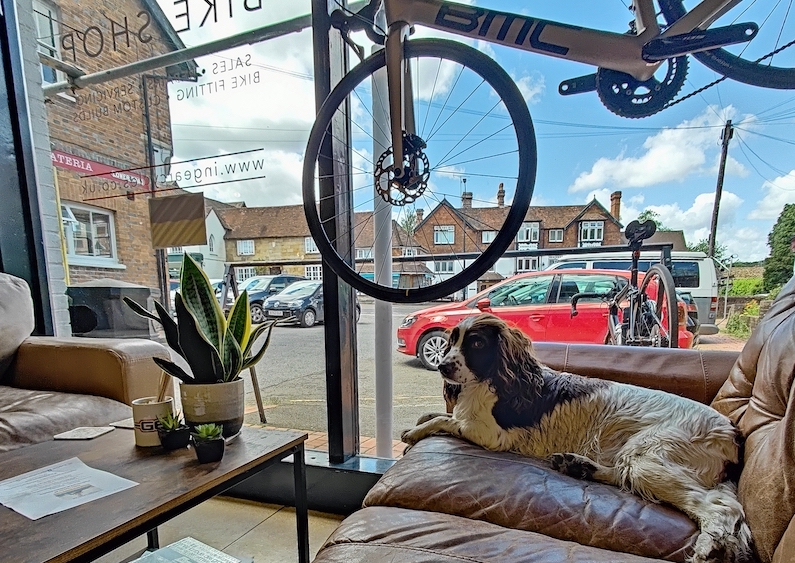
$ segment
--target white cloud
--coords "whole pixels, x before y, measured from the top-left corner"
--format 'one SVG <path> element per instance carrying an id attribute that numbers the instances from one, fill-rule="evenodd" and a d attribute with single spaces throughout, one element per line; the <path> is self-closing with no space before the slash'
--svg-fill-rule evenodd
<path id="1" fill-rule="evenodd" d="M 538 102 L 545 91 L 545 83 L 544 78 L 541 74 L 536 72 L 531 75 L 525 75 L 519 78 L 513 77 L 526 103 L 531 104 Z"/>
<path id="2" fill-rule="evenodd" d="M 712 165 L 713 157 L 710 153 L 719 150 L 716 142 L 718 127 L 737 112 L 730 106 L 719 112 L 716 108 L 711 107 L 692 120 L 686 120 L 676 127 L 664 130 L 646 139 L 643 145 L 644 152 L 637 156 L 628 156 L 623 152 L 614 158 L 599 158 L 589 171 L 581 173 L 569 188 L 569 193 L 589 191 L 609 186 L 625 188 L 642 188 L 673 181 L 682 181 L 687 175 L 710 172 L 704 167 L 708 161 Z M 744 169 L 741 164 L 734 159 L 730 159 L 731 166 L 727 166 L 727 173 L 742 173 Z"/>
<path id="3" fill-rule="evenodd" d="M 778 177 L 771 181 L 767 181 L 763 184 L 762 188 L 765 193 L 758 201 L 756 207 L 748 215 L 748 219 L 776 220 L 787 203 L 795 203 L 795 169 L 786 175 Z"/>

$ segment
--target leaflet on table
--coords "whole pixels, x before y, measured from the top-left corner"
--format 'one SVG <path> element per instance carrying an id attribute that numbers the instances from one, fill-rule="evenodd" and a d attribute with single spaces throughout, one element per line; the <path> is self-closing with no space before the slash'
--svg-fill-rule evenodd
<path id="1" fill-rule="evenodd" d="M 128 489 L 139 483 L 87 466 L 76 457 L 1 481 L 0 482 L 0 504 L 5 506 L 33 520 L 71 508 Z"/>
<path id="2" fill-rule="evenodd" d="M 155 551 L 147 553 L 129 563 L 253 563 L 253 558 L 239 558 L 226 554 L 191 537 L 187 537 Z"/>

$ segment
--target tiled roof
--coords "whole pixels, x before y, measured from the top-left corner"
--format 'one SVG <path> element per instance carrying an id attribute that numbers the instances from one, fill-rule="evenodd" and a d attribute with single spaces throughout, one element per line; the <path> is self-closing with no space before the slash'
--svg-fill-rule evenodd
<path id="1" fill-rule="evenodd" d="M 355 247 L 362 248 L 369 248 L 373 246 L 375 229 L 372 212 L 355 212 Z M 393 219 L 392 222 L 392 247 L 419 247 L 420 245 L 414 237 L 410 235 Z"/>

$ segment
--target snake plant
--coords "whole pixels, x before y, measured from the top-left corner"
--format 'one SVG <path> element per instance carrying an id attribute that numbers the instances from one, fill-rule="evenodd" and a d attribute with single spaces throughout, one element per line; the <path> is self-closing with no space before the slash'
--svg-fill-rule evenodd
<path id="1" fill-rule="evenodd" d="M 184 253 L 180 282 L 180 288 L 175 297 L 176 321 L 161 304 L 155 301 L 156 314 L 150 312 L 134 301 L 125 296 L 124 301 L 138 315 L 154 320 L 162 325 L 168 345 L 188 363 L 191 373 L 187 372 L 174 362 L 153 358 L 156 364 L 167 373 L 187 384 L 202 384 L 227 382 L 239 379 L 241 371 L 254 365 L 261 359 L 269 345 L 272 330 L 278 321 L 271 321 L 257 325 L 252 325 L 247 291 L 241 293 L 225 316 L 208 278 L 196 261 Z M 255 354 L 254 343 L 266 331 L 267 336 L 261 348 Z"/>

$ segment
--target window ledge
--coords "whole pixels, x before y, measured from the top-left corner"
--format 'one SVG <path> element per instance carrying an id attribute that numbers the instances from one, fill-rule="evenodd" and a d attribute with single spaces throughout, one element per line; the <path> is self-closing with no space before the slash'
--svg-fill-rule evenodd
<path id="1" fill-rule="evenodd" d="M 112 260 L 94 259 L 86 257 L 67 256 L 68 265 L 73 266 L 95 267 L 98 268 L 124 270 L 128 268 L 124 265 Z"/>

